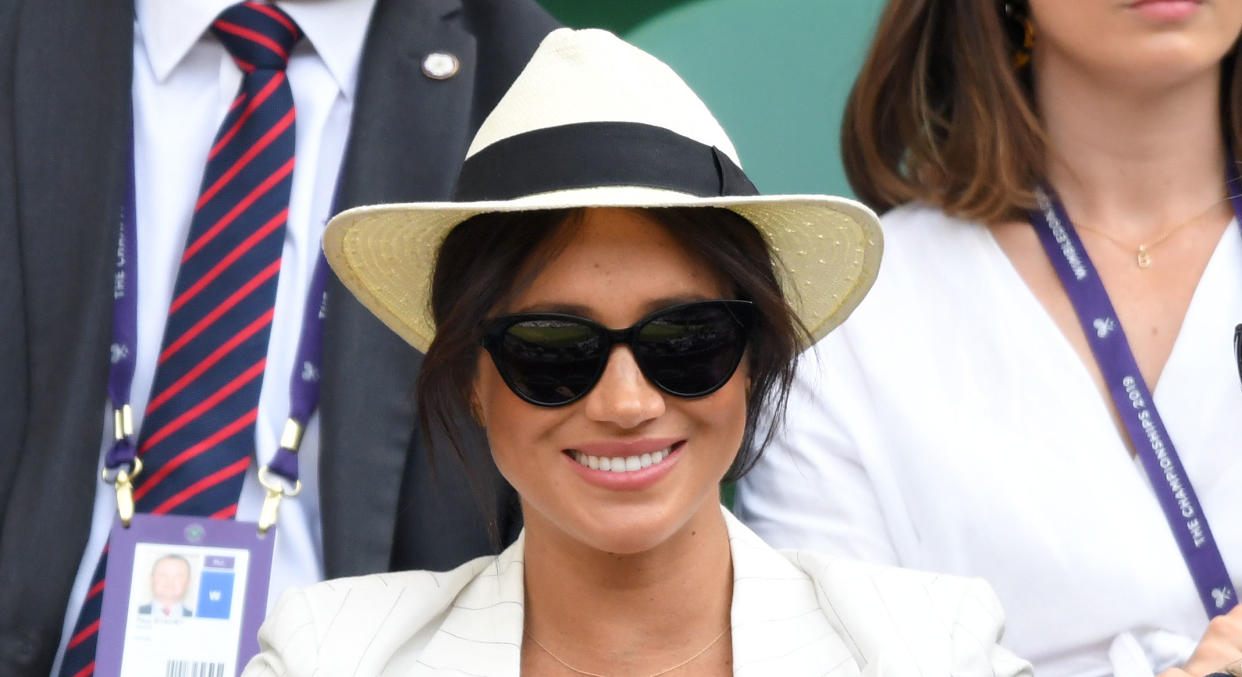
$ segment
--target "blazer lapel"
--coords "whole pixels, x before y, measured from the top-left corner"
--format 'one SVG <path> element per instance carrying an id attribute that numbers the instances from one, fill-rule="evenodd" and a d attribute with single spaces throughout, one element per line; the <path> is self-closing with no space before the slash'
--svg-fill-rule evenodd
<path id="1" fill-rule="evenodd" d="M 860 674 L 853 655 L 829 621 L 819 603 L 815 580 L 781 553 L 773 549 L 726 511 L 734 571 L 734 587 L 731 607 L 734 674 L 738 676 L 789 675 L 828 675 L 842 677 Z"/>
<path id="2" fill-rule="evenodd" d="M 374 10 L 362 62 L 349 143 L 340 180 L 338 208 L 383 202 L 447 199 L 468 144 L 475 68 L 475 40 L 460 24 L 460 0 L 380 1 Z M 366 311 L 333 276 L 329 281 L 321 407 L 321 506 L 326 574 L 333 577 L 385 570 L 389 567 L 403 473 L 413 434 L 417 434 L 412 388 L 422 357 Z M 439 81 L 422 74 L 422 57 L 434 51 L 450 52 L 461 61 L 458 74 Z"/>
<path id="3" fill-rule="evenodd" d="M 414 675 L 467 674 L 494 677 L 515 677 L 519 676 L 524 625 L 524 533 L 462 589 L 436 632 L 421 653 Z"/>

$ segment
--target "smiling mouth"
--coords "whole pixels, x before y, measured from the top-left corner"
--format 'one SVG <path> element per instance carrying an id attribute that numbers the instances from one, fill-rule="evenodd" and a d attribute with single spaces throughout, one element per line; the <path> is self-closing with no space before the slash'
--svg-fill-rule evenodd
<path id="1" fill-rule="evenodd" d="M 654 452 L 622 457 L 593 456 L 577 450 L 569 450 L 565 452 L 572 457 L 578 464 L 593 470 L 600 470 L 618 473 L 633 472 L 648 468 L 658 464 L 667 459 L 677 445 L 673 445 Z"/>

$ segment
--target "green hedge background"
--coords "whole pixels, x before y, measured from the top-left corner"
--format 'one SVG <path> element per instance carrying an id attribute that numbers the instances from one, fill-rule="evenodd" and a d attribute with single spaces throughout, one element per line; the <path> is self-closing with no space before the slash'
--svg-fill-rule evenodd
<path id="1" fill-rule="evenodd" d="M 839 159 L 839 130 L 842 108 L 873 33 L 883 2 L 879 0 L 540 0 L 561 22 L 574 27 L 604 27 L 669 63 L 708 104 L 737 146 L 745 170 L 763 193 L 850 193 Z"/>

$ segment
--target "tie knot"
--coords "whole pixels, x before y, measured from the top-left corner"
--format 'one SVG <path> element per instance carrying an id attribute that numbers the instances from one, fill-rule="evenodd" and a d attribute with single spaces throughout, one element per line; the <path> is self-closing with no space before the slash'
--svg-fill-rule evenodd
<path id="1" fill-rule="evenodd" d="M 286 14 L 275 6 L 257 2 L 248 1 L 229 6 L 212 24 L 212 31 L 223 44 L 239 67 L 247 73 L 257 69 L 281 70 L 286 67 L 291 50 L 302 34 L 295 22 Z"/>

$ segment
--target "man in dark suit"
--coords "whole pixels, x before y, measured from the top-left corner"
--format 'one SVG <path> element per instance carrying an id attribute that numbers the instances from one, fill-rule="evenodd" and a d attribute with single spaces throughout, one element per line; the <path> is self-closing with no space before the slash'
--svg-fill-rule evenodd
<path id="1" fill-rule="evenodd" d="M 39 675 L 50 670 L 62 635 L 63 618 L 91 527 L 106 409 L 116 228 L 129 156 L 135 7 L 132 0 L 0 0 L 0 391 L 4 395 L 0 413 L 0 675 Z M 319 493 L 324 574 L 331 577 L 408 568 L 447 568 L 494 549 L 493 534 L 507 542 L 521 526 L 511 495 L 488 461 L 490 487 L 473 491 L 451 457 L 434 465 L 423 447 L 410 394 L 422 358 L 359 306 L 335 279 L 329 279 L 320 400 Z M 378 0 L 367 29 L 337 196 L 339 209 L 368 203 L 446 199 L 473 132 L 556 23 L 531 0 Z M 456 55 L 456 73 L 446 80 L 427 76 L 425 59 L 436 52 Z"/>

